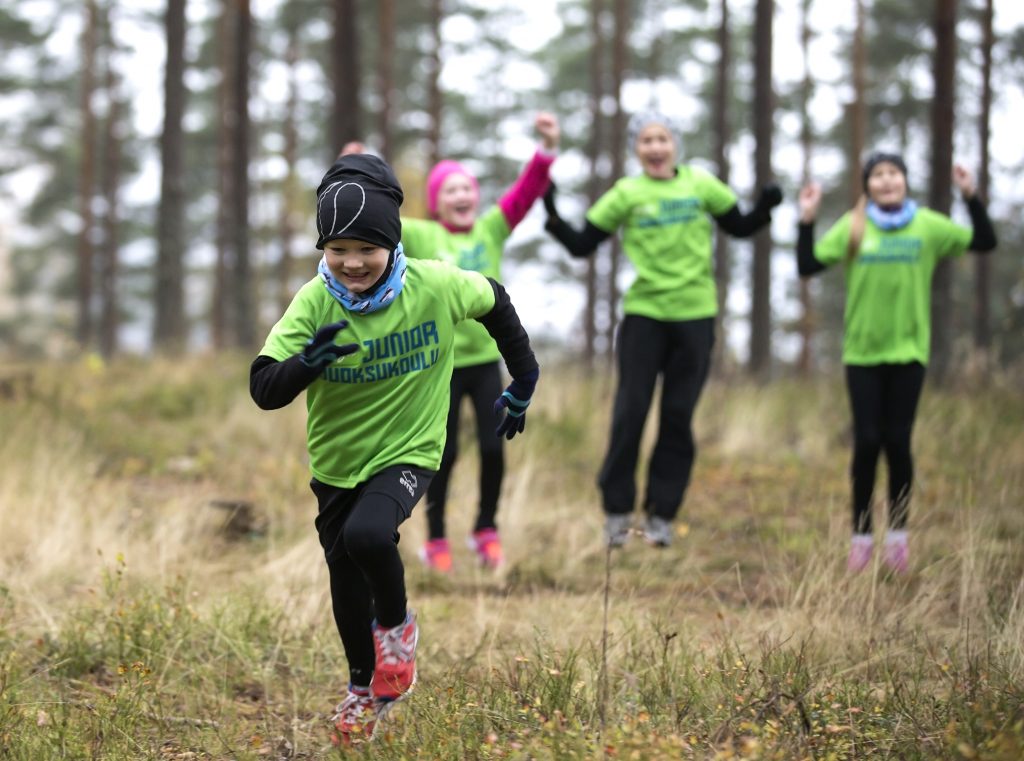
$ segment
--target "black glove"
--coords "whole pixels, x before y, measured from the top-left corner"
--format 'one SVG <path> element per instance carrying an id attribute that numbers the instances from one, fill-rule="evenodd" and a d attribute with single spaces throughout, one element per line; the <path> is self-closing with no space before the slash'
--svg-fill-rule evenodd
<path id="1" fill-rule="evenodd" d="M 781 188 L 777 183 L 772 182 L 764 185 L 761 189 L 760 195 L 755 204 L 758 209 L 767 212 L 782 203 L 783 195 Z"/>
<path id="2" fill-rule="evenodd" d="M 494 404 L 494 413 L 500 416 L 503 410 L 507 411 L 495 432 L 498 437 L 504 436 L 507 440 L 511 440 L 517 433 L 522 433 L 525 428 L 525 414 L 536 385 L 540 370 L 535 370 L 518 379 L 514 378 L 510 384 Z"/>
<path id="3" fill-rule="evenodd" d="M 354 353 L 360 349 L 359 344 L 353 343 L 341 345 L 334 344 L 334 336 L 349 324 L 345 319 L 341 321 L 321 327 L 307 343 L 299 357 L 301 363 L 309 368 L 321 370 L 332 364 L 341 357 Z"/>

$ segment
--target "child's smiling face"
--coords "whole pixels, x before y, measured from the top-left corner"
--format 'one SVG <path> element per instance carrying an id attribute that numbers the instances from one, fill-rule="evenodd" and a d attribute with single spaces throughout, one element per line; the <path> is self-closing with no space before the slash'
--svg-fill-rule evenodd
<path id="1" fill-rule="evenodd" d="M 451 227 L 463 229 L 472 227 L 476 217 L 479 201 L 477 189 L 471 179 L 464 174 L 452 173 L 444 179 L 439 189 L 437 197 L 437 219 Z"/>
<path id="2" fill-rule="evenodd" d="M 356 294 L 363 293 L 377 282 L 384 273 L 389 260 L 390 253 L 388 249 L 375 244 L 353 239 L 335 239 L 326 243 L 324 247 L 326 265 L 334 277 L 349 291 Z"/>

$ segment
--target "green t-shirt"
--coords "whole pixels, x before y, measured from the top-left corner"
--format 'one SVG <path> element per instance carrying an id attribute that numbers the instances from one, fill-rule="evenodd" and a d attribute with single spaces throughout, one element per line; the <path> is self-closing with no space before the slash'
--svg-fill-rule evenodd
<path id="1" fill-rule="evenodd" d="M 399 296 L 385 308 L 363 316 L 347 311 L 330 295 L 318 277 L 303 285 L 268 337 L 260 353 L 280 361 L 300 352 L 319 327 L 347 318 L 350 324 L 335 337 L 336 344 L 359 343 L 360 351 L 340 359 L 326 369 L 307 389 L 307 440 L 312 474 L 324 483 L 347 489 L 364 482 L 385 467 L 402 463 L 437 471 L 445 441 L 453 357 L 454 327 L 463 320 L 486 315 L 495 306 L 492 285 L 479 273 L 465 272 L 443 262 L 409 261 L 405 284 Z"/>
<path id="2" fill-rule="evenodd" d="M 423 259 L 440 259 L 465 270 L 477 272 L 499 281 L 501 277 L 500 267 L 504 244 L 511 232 L 504 215 L 497 204 L 479 216 L 470 230 L 455 234 L 436 221 L 417 219 L 402 219 L 402 242 L 407 257 Z M 501 357 L 496 344 L 482 324 L 474 321 L 467 321 L 457 325 L 455 331 L 455 367 L 461 368 L 496 361 Z"/>
<path id="3" fill-rule="evenodd" d="M 609 234 L 624 226 L 623 249 L 633 264 L 637 276 L 624 297 L 623 312 L 668 321 L 688 320 L 714 316 L 717 312 L 717 301 L 712 262 L 712 222 L 709 215 L 721 215 L 738 202 L 731 189 L 707 171 L 692 166 L 680 165 L 674 178 L 665 180 L 653 179 L 645 175 L 622 178 L 589 209 L 586 219 Z"/>
<path id="4" fill-rule="evenodd" d="M 940 257 L 961 255 L 970 243 L 973 231 L 953 222 L 946 215 L 921 207 L 907 226 L 898 230 L 884 231 L 867 218 L 862 243 L 852 262 L 846 264 L 846 293 L 843 362 L 852 365 L 866 365 L 907 363 L 915 361 L 928 364 L 930 344 L 930 292 L 934 269 Z M 833 225 L 815 246 L 814 255 L 821 264 L 830 265 L 847 259 L 851 215 L 849 211 Z"/>

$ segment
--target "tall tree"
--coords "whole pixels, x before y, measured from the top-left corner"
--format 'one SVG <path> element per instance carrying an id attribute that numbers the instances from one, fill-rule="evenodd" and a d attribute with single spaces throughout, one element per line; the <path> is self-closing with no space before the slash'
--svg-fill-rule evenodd
<path id="1" fill-rule="evenodd" d="M 935 48 L 933 56 L 933 102 L 931 116 L 932 143 L 929 200 L 930 208 L 948 215 L 951 207 L 951 188 L 950 175 L 953 157 L 953 146 L 955 94 L 956 33 L 957 0 L 936 0 L 933 21 Z M 950 260 L 944 257 L 936 264 L 932 285 L 932 363 L 933 376 L 940 384 L 946 381 L 951 361 L 953 315 L 952 272 Z"/>
<path id="2" fill-rule="evenodd" d="M 623 106 L 623 86 L 628 66 L 629 4 L 628 0 L 613 0 L 614 19 L 612 45 L 611 91 L 615 99 L 615 106 L 609 138 L 612 160 L 611 177 L 616 178 L 624 174 L 624 147 L 626 143 L 626 118 Z M 608 270 L 607 293 L 608 315 L 606 342 L 606 349 L 610 359 L 613 355 L 612 349 L 617 325 L 618 282 L 619 262 L 621 255 L 621 238 L 617 236 L 613 239 L 610 249 L 610 264 Z"/>
<path id="3" fill-rule="evenodd" d="M 331 51 L 333 105 L 328 138 L 331 160 L 336 157 L 346 142 L 363 139 L 361 115 L 360 38 L 358 4 L 355 0 L 333 0 L 334 24 Z"/>
<path id="4" fill-rule="evenodd" d="M 729 103 L 732 77 L 731 44 L 729 10 L 728 0 L 720 0 L 719 22 L 717 32 L 718 57 L 716 67 L 712 120 L 714 136 L 713 156 L 719 179 L 724 183 L 729 184 L 731 169 L 727 150 L 731 139 L 729 113 Z M 716 285 L 718 301 L 718 313 L 716 319 L 716 335 L 723 336 L 729 285 L 731 280 L 730 250 L 727 236 L 719 233 L 715 238 L 714 260 Z M 715 341 L 713 366 L 718 373 L 724 371 L 725 340 Z"/>
<path id="5" fill-rule="evenodd" d="M 589 14 L 591 45 L 587 60 L 588 65 L 590 129 L 586 150 L 589 166 L 586 194 L 589 204 L 593 204 L 606 188 L 600 173 L 601 157 L 604 146 L 604 132 L 605 122 L 602 115 L 602 102 L 605 96 L 605 37 L 603 29 L 604 0 L 592 0 Z M 584 279 L 585 287 L 585 299 L 583 320 L 584 336 L 584 359 L 588 366 L 592 365 L 596 354 L 598 293 L 597 282 L 597 255 L 587 257 Z"/>
<path id="6" fill-rule="evenodd" d="M 430 155 L 430 165 L 434 167 L 441 159 L 441 132 L 443 113 L 443 102 L 440 84 L 440 78 L 442 63 L 441 55 L 442 43 L 441 27 L 444 16 L 443 0 L 429 0 L 431 45 L 427 57 L 428 79 L 428 108 L 429 124 L 427 138 Z"/>
<path id="7" fill-rule="evenodd" d="M 853 99 L 848 108 L 848 121 L 850 132 L 848 163 L 851 169 L 850 173 L 851 179 L 849 192 L 850 206 L 854 206 L 864 191 L 859 167 L 865 148 L 867 127 L 866 80 L 867 58 L 866 49 L 866 24 L 864 0 L 855 0 L 855 25 L 852 55 L 852 69 Z"/>
<path id="8" fill-rule="evenodd" d="M 990 160 L 989 153 L 992 95 L 992 58 L 995 41 L 993 28 L 994 0 L 985 0 L 981 20 L 982 84 L 981 105 L 978 124 L 980 154 L 979 158 L 978 191 L 980 198 L 987 202 L 990 179 Z M 989 256 L 975 256 L 974 260 L 975 274 L 974 323 L 974 344 L 983 368 L 987 370 L 990 361 L 991 333 L 990 319 L 991 305 L 991 266 Z"/>
<path id="9" fill-rule="evenodd" d="M 95 0 L 86 0 L 83 10 L 85 15 L 81 43 L 82 62 L 80 88 L 81 147 L 82 151 L 78 178 L 80 227 L 77 242 L 78 260 L 77 265 L 77 314 L 76 337 L 80 346 L 84 349 L 93 339 L 93 280 L 94 254 L 93 239 L 94 233 L 95 151 L 96 119 L 93 102 L 95 87 L 98 11 Z"/>
<path id="10" fill-rule="evenodd" d="M 235 344 L 242 348 L 251 348 L 255 341 L 255 326 L 254 289 L 249 242 L 249 205 L 250 187 L 248 174 L 250 155 L 250 114 L 249 110 L 250 88 L 250 61 L 252 26 L 250 0 L 237 0 L 234 53 L 233 125 L 231 147 L 232 213 L 231 222 L 233 267 L 229 275 L 233 281 L 232 328 Z"/>
<path id="11" fill-rule="evenodd" d="M 772 82 L 772 55 L 774 0 L 757 0 L 755 12 L 754 43 L 754 114 L 755 152 L 754 161 L 756 182 L 759 188 L 772 181 L 771 151 L 774 116 L 774 98 Z M 753 375 L 763 377 L 769 372 L 771 357 L 771 311 L 770 302 L 772 242 L 770 227 L 756 234 L 754 241 L 752 267 L 752 297 L 749 369 Z"/>
<path id="12" fill-rule="evenodd" d="M 379 34 L 377 72 L 379 94 L 378 127 L 380 152 L 383 158 L 389 162 L 393 160 L 392 129 L 392 97 L 394 89 L 395 25 L 395 13 L 394 0 L 378 0 L 378 30 Z"/>
<path id="13" fill-rule="evenodd" d="M 286 173 L 281 192 L 280 214 L 278 223 L 280 246 L 280 255 L 277 271 L 277 300 L 279 311 L 283 313 L 292 298 L 291 282 L 292 242 L 297 226 L 295 222 L 300 195 L 297 169 L 298 155 L 298 117 L 299 87 L 297 69 L 299 53 L 299 33 L 297 20 L 293 17 L 285 17 L 287 43 L 285 60 L 288 71 L 288 90 L 282 127 L 284 142 L 282 157 L 286 167 Z"/>
<path id="14" fill-rule="evenodd" d="M 164 89 L 164 118 L 160 144 L 161 170 L 161 191 L 157 220 L 157 255 L 154 288 L 153 344 L 160 350 L 179 352 L 185 347 L 186 327 L 184 308 L 184 235 L 185 211 L 183 118 L 185 109 L 186 91 L 184 79 L 186 0 L 167 0 L 165 16 L 166 54 Z"/>
<path id="15" fill-rule="evenodd" d="M 799 92 L 799 107 L 801 120 L 800 141 L 803 155 L 801 175 L 801 186 L 812 181 L 812 172 L 811 168 L 814 138 L 812 121 L 810 116 L 809 107 L 814 88 L 811 70 L 810 51 L 812 32 L 809 20 L 812 0 L 801 0 L 800 27 L 800 34 L 803 74 Z M 812 347 L 814 320 L 813 307 L 809 278 L 798 278 L 801 313 L 798 324 L 798 331 L 800 338 L 800 349 L 797 362 L 797 369 L 800 375 L 805 376 L 809 375 L 812 363 Z"/>
<path id="16" fill-rule="evenodd" d="M 122 155 L 120 134 L 122 117 L 123 99 L 120 93 L 120 78 L 114 64 L 116 43 L 113 37 L 112 4 L 105 9 L 105 69 L 104 86 L 107 103 L 107 115 L 103 144 L 102 193 L 105 200 L 103 216 L 103 244 L 99 258 L 99 294 L 100 300 L 99 341 L 100 351 L 104 357 L 111 357 L 118 351 L 119 304 L 117 283 L 119 270 L 119 215 L 121 205 L 119 201 Z"/>
<path id="17" fill-rule="evenodd" d="M 231 343 L 229 324 L 229 305 L 234 303 L 234 282 L 230 275 L 233 264 L 232 216 L 233 178 L 231 167 L 232 143 L 235 117 L 232 94 L 235 90 L 234 32 L 236 11 L 234 0 L 222 0 L 216 35 L 221 43 L 217 46 L 220 77 L 217 101 L 217 155 L 216 168 L 217 214 L 215 226 L 215 257 L 210 315 L 212 344 L 216 348 L 222 348 Z"/>

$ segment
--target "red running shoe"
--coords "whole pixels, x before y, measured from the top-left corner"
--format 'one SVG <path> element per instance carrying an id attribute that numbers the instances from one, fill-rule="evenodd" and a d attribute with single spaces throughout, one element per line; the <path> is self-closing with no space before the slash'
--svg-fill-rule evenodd
<path id="1" fill-rule="evenodd" d="M 370 687 L 373 697 L 384 702 L 390 702 L 401 698 L 411 690 L 416 680 L 416 651 L 418 640 L 418 628 L 414 614 L 410 610 L 404 623 L 389 629 L 385 629 L 374 623 L 373 632 L 375 655 L 375 668 Z"/>
<path id="2" fill-rule="evenodd" d="M 469 540 L 468 544 L 476 553 L 480 563 L 484 567 L 495 571 L 502 565 L 504 558 L 500 538 L 496 528 L 485 528 L 473 533 Z"/>
<path id="3" fill-rule="evenodd" d="M 419 552 L 419 557 L 424 564 L 431 569 L 443 573 L 447 573 L 451 571 L 452 567 L 452 555 L 448 539 L 443 538 L 433 539 L 426 542 Z"/>
<path id="4" fill-rule="evenodd" d="M 355 741 L 372 739 L 380 705 L 372 696 L 369 688 L 349 685 L 348 695 L 336 708 L 336 712 L 331 720 L 336 730 L 330 740 L 336 745 L 350 745 Z"/>

